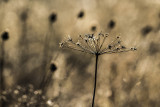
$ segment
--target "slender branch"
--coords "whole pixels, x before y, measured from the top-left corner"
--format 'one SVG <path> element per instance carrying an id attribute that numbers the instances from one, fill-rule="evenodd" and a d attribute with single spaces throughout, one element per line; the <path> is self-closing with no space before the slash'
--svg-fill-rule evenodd
<path id="1" fill-rule="evenodd" d="M 96 52 L 95 45 L 93 45 L 93 41 L 91 39 L 89 40 L 88 40 L 87 44 L 90 46 L 92 51 Z"/>
<path id="2" fill-rule="evenodd" d="M 121 44 L 117 42 L 116 44 L 112 45 L 113 44 L 113 40 L 110 44 L 110 46 L 116 48 L 117 45 L 120 45 L 121 47 Z M 103 52 L 109 49 L 108 47 L 106 48 L 105 48 L 100 52 Z"/>
<path id="3" fill-rule="evenodd" d="M 93 96 L 92 103 L 92 107 L 94 107 L 95 94 L 96 90 L 97 77 L 97 72 L 98 60 L 98 56 L 100 55 L 96 54 L 96 58 L 95 67 L 95 74 L 94 87 Z"/>
<path id="4" fill-rule="evenodd" d="M 94 53 L 94 51 L 88 43 L 88 40 L 85 40 L 81 35 L 79 36 L 86 45 L 87 43 L 87 45 L 92 53 Z"/>
<path id="5" fill-rule="evenodd" d="M 95 43 L 95 38 L 93 39 L 92 40 L 94 44 L 94 46 L 96 50 L 97 53 L 98 49 L 98 46 L 96 42 Z"/>
<path id="6" fill-rule="evenodd" d="M 99 48 L 100 51 L 106 39 L 106 36 L 105 38 L 104 36 L 103 41 L 101 44 Z"/>
<path id="7" fill-rule="evenodd" d="M 84 50 L 85 51 L 89 51 L 87 52 L 92 53 L 92 51 L 88 49 L 81 45 L 78 45 L 72 41 L 70 41 L 67 43 L 71 43 L 76 46 Z"/>
<path id="8" fill-rule="evenodd" d="M 66 46 L 62 48 L 66 48 L 78 51 L 91 54 L 95 54 L 84 50 L 77 49 L 73 47 L 69 46 Z"/>
<path id="9" fill-rule="evenodd" d="M 94 52 L 94 51 L 88 43 L 89 42 L 85 42 L 92 52 Z"/>
<path id="10" fill-rule="evenodd" d="M 119 53 L 125 52 L 134 51 L 130 49 L 128 50 L 116 51 L 108 51 L 100 53 L 101 54 L 99 55 L 106 54 Z"/>
<path id="11" fill-rule="evenodd" d="M 100 46 L 99 48 L 100 44 L 100 39 L 101 39 L 99 35 L 97 40 L 98 52 L 100 50 Z"/>

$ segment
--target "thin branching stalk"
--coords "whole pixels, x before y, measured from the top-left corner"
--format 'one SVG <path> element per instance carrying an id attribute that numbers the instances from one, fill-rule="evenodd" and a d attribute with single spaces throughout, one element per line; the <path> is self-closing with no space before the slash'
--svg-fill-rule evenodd
<path id="1" fill-rule="evenodd" d="M 52 77 L 57 68 L 55 64 L 52 62 L 50 65 L 48 72 L 45 73 L 45 75 L 43 75 L 43 78 L 39 87 L 39 89 L 40 89 L 44 92 L 42 93 L 46 93 L 46 91 L 50 83 L 51 83 Z"/>
<path id="2" fill-rule="evenodd" d="M 60 47 L 62 48 L 66 48 L 79 51 L 82 52 L 94 55 L 96 57 L 95 68 L 95 74 L 94 87 L 92 103 L 92 107 L 94 107 L 95 96 L 96 92 L 97 76 L 98 59 L 100 55 L 106 54 L 119 53 L 125 52 L 132 51 L 136 50 L 136 48 L 126 48 L 123 44 L 122 46 L 122 41 L 121 41 L 119 36 L 108 44 L 105 43 L 106 40 L 109 35 L 108 33 L 106 34 L 104 34 L 100 32 L 98 35 L 91 34 L 83 35 L 85 36 L 80 35 L 80 40 L 77 41 L 79 42 L 74 42 L 70 36 L 68 36 L 68 38 L 62 42 L 60 43 Z"/>

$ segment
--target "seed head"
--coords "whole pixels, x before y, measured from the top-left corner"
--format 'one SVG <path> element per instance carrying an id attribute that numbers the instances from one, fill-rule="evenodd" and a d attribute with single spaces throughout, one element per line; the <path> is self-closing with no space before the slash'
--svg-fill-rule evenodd
<path id="1" fill-rule="evenodd" d="M 57 14 L 55 13 L 51 13 L 49 17 L 50 24 L 51 23 L 52 23 L 56 22 L 57 18 Z"/>
<path id="2" fill-rule="evenodd" d="M 108 49 L 111 49 L 113 47 L 110 45 L 109 44 Z"/>
<path id="3" fill-rule="evenodd" d="M 80 12 L 77 17 L 79 18 L 83 18 L 84 14 L 84 11 L 80 11 Z"/>
<path id="4" fill-rule="evenodd" d="M 2 40 L 5 41 L 9 39 L 9 33 L 6 31 L 4 31 L 1 35 Z"/>
<path id="5" fill-rule="evenodd" d="M 51 63 L 50 68 L 51 73 L 52 72 L 56 71 L 57 67 L 56 66 L 54 63 Z"/>
<path id="6" fill-rule="evenodd" d="M 60 47 L 67 48 L 68 48 L 79 51 L 95 55 L 109 54 L 114 53 L 118 53 L 132 51 L 136 50 L 136 48 L 129 48 L 131 49 L 124 47 L 126 46 L 122 45 L 122 41 L 121 41 L 119 36 L 118 36 L 112 41 L 108 44 L 106 46 L 106 40 L 109 35 L 108 33 L 104 34 L 101 31 L 98 35 L 92 34 L 80 35 L 79 36 L 78 42 L 74 42 L 70 36 L 68 36 L 67 40 L 64 40 L 64 42 L 60 43 Z"/>

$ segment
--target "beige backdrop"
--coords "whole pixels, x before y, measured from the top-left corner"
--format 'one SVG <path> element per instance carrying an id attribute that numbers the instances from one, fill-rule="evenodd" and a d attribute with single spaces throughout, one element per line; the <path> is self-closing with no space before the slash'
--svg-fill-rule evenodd
<path id="1" fill-rule="evenodd" d="M 57 67 L 57 69 L 52 78 L 53 80 L 47 92 L 49 97 L 55 97 L 59 99 L 56 102 L 56 106 L 63 107 L 89 107 L 91 103 L 93 89 L 94 75 L 94 67 L 95 61 L 94 57 L 87 54 L 82 53 L 69 50 L 64 50 L 59 48 L 59 42 L 68 35 L 71 35 L 76 41 L 79 34 L 97 33 L 101 31 L 105 33 L 109 33 L 110 35 L 108 39 L 114 39 L 119 33 L 124 43 L 127 47 L 136 47 L 138 51 L 119 54 L 104 55 L 100 57 L 98 69 L 98 82 L 95 103 L 97 107 L 160 107 L 160 86 L 159 82 L 160 70 L 160 22 L 160 0 L 67 0 L 0 0 L 0 33 L 5 30 L 9 31 L 10 36 L 9 40 L 5 42 L 5 62 L 4 73 L 6 88 L 11 87 L 16 84 L 24 84 L 31 83 L 38 87 L 42 75 L 47 71 L 47 67 L 51 61 L 55 63 Z M 81 14 L 82 17 L 77 17 Z M 51 20 L 51 15 L 53 19 Z"/>

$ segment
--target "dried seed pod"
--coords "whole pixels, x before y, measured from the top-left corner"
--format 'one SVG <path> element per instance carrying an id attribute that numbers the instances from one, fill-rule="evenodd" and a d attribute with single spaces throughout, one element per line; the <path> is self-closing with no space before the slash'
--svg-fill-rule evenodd
<path id="1" fill-rule="evenodd" d="M 5 41 L 9 39 L 9 33 L 6 31 L 4 31 L 1 35 L 2 40 Z"/>
<path id="2" fill-rule="evenodd" d="M 53 63 L 51 63 L 50 67 L 50 71 L 53 72 L 55 72 L 57 69 L 56 65 Z"/>

